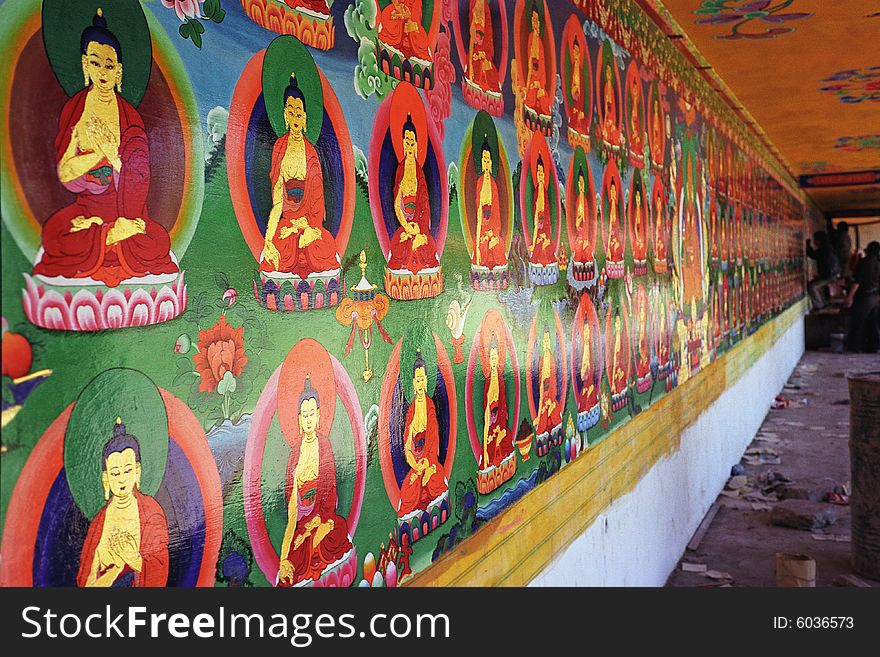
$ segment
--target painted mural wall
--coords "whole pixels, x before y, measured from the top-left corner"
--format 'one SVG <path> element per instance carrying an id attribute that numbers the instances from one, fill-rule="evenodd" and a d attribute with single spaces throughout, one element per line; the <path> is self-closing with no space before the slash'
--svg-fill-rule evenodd
<path id="1" fill-rule="evenodd" d="M 2 123 L 2 552 L 0 584 L 41 586 L 396 586 L 427 567 L 568 464 L 803 296 L 803 208 L 788 179 L 643 13 L 628 2 L 548 2 L 544 0 L 42 0 L 7 0 L 0 9 L 0 119 Z"/>

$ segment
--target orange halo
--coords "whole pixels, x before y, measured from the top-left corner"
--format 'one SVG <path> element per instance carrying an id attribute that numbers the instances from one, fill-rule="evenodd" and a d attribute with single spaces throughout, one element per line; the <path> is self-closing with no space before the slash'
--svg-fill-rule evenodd
<path id="1" fill-rule="evenodd" d="M 420 166 L 424 165 L 428 148 L 427 118 L 423 101 L 417 89 L 411 84 L 407 82 L 399 82 L 393 93 L 390 106 L 389 128 L 391 132 L 392 143 L 399 163 L 403 160 L 403 127 L 409 117 L 416 130 L 416 137 L 418 145 L 417 160 Z"/>
<path id="2" fill-rule="evenodd" d="M 299 341 L 290 351 L 282 364 L 278 386 L 278 414 L 282 432 L 291 449 L 301 440 L 298 422 L 299 410 L 298 400 L 303 390 L 306 377 L 310 378 L 312 387 L 317 391 L 321 411 L 318 432 L 324 436 L 329 436 L 334 416 L 336 399 L 336 386 L 330 356 L 324 347 L 314 339 L 306 338 Z"/>

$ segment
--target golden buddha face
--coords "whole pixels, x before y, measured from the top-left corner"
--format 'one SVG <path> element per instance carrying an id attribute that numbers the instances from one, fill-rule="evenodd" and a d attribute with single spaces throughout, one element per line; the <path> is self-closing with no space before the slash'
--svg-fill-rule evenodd
<path id="1" fill-rule="evenodd" d="M 487 148 L 482 151 L 481 161 L 482 173 L 486 175 L 491 175 L 492 167 L 492 157 L 490 152 Z"/>
<path id="2" fill-rule="evenodd" d="M 415 370 L 413 378 L 413 387 L 417 397 L 422 397 L 426 394 L 428 380 L 426 375 L 425 368 L 420 366 Z"/>
<path id="3" fill-rule="evenodd" d="M 88 44 L 86 54 L 82 55 L 82 64 L 84 76 L 88 78 L 99 90 L 110 93 L 117 84 L 121 84 L 122 68 L 115 50 L 112 46 L 98 43 L 93 41 Z"/>
<path id="4" fill-rule="evenodd" d="M 581 58 L 581 54 L 579 42 L 575 40 L 572 46 L 572 52 L 573 66 L 576 70 L 580 68 L 582 62 Z"/>
<path id="5" fill-rule="evenodd" d="M 610 199 L 610 203 L 612 210 L 616 208 L 618 199 L 617 192 L 616 184 L 612 182 L 610 186 L 609 195 Z"/>
<path id="6" fill-rule="evenodd" d="M 416 136 L 414 132 L 410 130 L 405 130 L 403 137 L 403 150 L 405 158 L 412 157 L 414 160 L 418 154 L 418 146 Z"/>
<path id="7" fill-rule="evenodd" d="M 577 185 L 578 189 L 578 193 L 582 195 L 585 193 L 585 184 L 584 175 L 579 175 Z"/>
<path id="8" fill-rule="evenodd" d="M 303 401 L 300 407 L 299 418 L 300 431 L 304 435 L 312 435 L 316 432 L 320 419 L 320 411 L 317 400 L 314 397 Z"/>
<path id="9" fill-rule="evenodd" d="M 141 467 L 133 448 L 127 448 L 122 451 L 112 453 L 107 457 L 102 475 L 102 482 L 105 490 L 117 497 L 124 498 L 132 494 L 133 490 L 140 485 Z"/>
<path id="10" fill-rule="evenodd" d="M 306 112 L 301 99 L 288 96 L 286 101 L 284 111 L 285 120 L 291 132 L 301 134 L 306 125 Z"/>
<path id="11" fill-rule="evenodd" d="M 490 348 L 489 355 L 489 362 L 491 371 L 497 371 L 499 362 L 499 357 L 498 348 L 494 346 Z"/>
<path id="12" fill-rule="evenodd" d="M 539 163 L 536 168 L 536 177 L 538 185 L 543 188 L 545 185 L 545 175 L 543 163 Z"/>
<path id="13" fill-rule="evenodd" d="M 534 10 L 531 15 L 531 28 L 534 33 L 538 34 L 540 29 L 540 20 L 538 12 Z"/>

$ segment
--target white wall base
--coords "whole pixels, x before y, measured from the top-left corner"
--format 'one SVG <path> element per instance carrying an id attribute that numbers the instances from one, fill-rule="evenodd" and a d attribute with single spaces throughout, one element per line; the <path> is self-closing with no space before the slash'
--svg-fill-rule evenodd
<path id="1" fill-rule="evenodd" d="M 773 399 L 779 393 L 804 351 L 804 328 L 802 320 L 797 320 L 777 341 L 736 383 L 722 394 L 682 435 L 680 450 L 656 463 L 631 491 L 611 504 L 586 531 L 553 560 L 551 564 L 529 584 L 535 586 L 663 586 L 704 516 L 729 477 L 731 466 L 738 462 L 761 425 Z"/>

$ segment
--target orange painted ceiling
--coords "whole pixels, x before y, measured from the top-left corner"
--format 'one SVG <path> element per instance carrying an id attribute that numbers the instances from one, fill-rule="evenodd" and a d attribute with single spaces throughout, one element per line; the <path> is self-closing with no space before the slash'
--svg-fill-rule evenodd
<path id="1" fill-rule="evenodd" d="M 732 93 L 734 104 L 738 101 L 764 134 L 793 176 L 820 173 L 880 170 L 880 2 L 874 0 L 663 0 L 652 4 L 666 10 L 686 38 Z M 880 194 L 877 186 L 805 189 L 820 209 L 829 214 L 859 210 L 880 214 Z"/>

